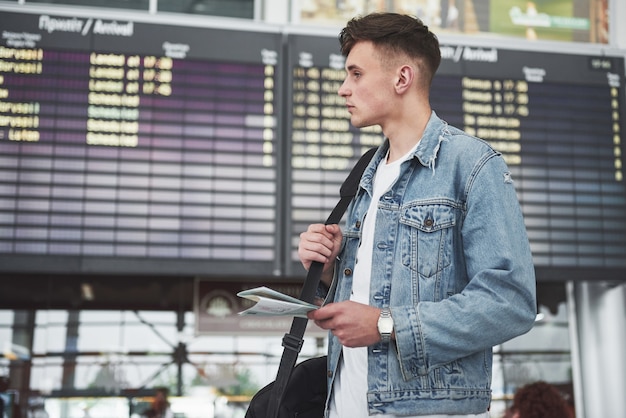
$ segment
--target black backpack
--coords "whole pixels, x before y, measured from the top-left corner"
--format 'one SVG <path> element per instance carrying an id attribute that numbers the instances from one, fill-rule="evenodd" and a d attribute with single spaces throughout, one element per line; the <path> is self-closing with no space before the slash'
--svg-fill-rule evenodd
<path id="1" fill-rule="evenodd" d="M 327 392 L 327 356 L 308 359 L 296 365 L 293 370 L 278 412 L 278 418 L 323 418 Z M 252 399 L 244 418 L 266 418 L 269 403 L 272 398 L 273 381 L 266 386 L 259 390 Z"/>

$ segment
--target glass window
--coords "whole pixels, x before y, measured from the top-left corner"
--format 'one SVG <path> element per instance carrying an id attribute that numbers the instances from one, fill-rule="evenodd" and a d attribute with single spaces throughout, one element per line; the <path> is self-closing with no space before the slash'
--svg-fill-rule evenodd
<path id="1" fill-rule="evenodd" d="M 205 15 L 209 15 L 226 17 L 245 18 L 252 19 L 254 16 L 254 0 L 158 0 L 157 11 Z"/>
<path id="2" fill-rule="evenodd" d="M 9 372 L 4 373 L 4 367 L 9 365 L 9 360 L 4 353 L 6 353 L 11 344 L 12 340 L 12 327 L 14 315 L 12 310 L 0 310 L 0 348 L 4 355 L 0 357 L 0 377 Z"/>
<path id="3" fill-rule="evenodd" d="M 36 320 L 33 343 L 33 352 L 37 354 L 42 354 L 50 352 L 64 352 L 66 349 L 67 327 L 68 317 L 68 311 L 58 310 L 39 310 L 36 315 Z"/>
<path id="4" fill-rule="evenodd" d="M 14 314 L 12 310 L 0 310 L 0 342 L 10 340 L 10 338 L 5 339 L 8 336 L 5 333 L 8 329 L 8 335 L 10 337 L 10 333 L 13 322 Z"/>
<path id="5" fill-rule="evenodd" d="M 33 358 L 31 363 L 32 367 L 30 373 L 30 390 L 34 392 L 39 392 L 45 394 L 50 393 L 55 390 L 60 390 L 63 379 L 63 359 L 59 356 L 48 356 L 41 358 Z"/>
<path id="6" fill-rule="evenodd" d="M 30 376 L 30 389 L 35 392 L 45 393 L 58 392 L 64 398 L 57 401 L 46 400 L 45 408 L 51 412 L 76 395 L 76 391 L 88 390 L 106 397 L 129 388 L 151 388 L 162 386 L 169 387 L 173 397 L 177 396 L 178 383 L 182 384 L 182 397 L 193 397 L 209 387 L 250 394 L 274 379 L 283 350 L 280 336 L 194 335 L 194 313 L 185 312 L 182 332 L 177 329 L 177 313 L 170 311 L 120 311 L 84 310 L 79 312 L 56 310 L 45 310 L 35 313 L 34 354 Z M 571 386 L 571 361 L 567 310 L 565 303 L 561 303 L 556 313 L 542 306 L 533 330 L 495 348 L 493 371 L 493 393 L 492 414 L 503 413 L 516 389 L 524 384 L 543 379 L 568 391 Z M 299 359 L 326 354 L 328 339 L 307 337 Z M 0 310 L 0 343 L 11 343 L 15 315 L 12 311 Z M 65 406 L 71 410 L 96 412 L 100 409 L 89 399 L 84 398 Z M 110 404 L 102 404 L 107 411 L 117 411 L 121 406 L 112 399 Z M 179 412 L 188 407 L 192 401 L 185 399 Z M 144 410 L 145 404 L 132 405 L 138 411 Z M 180 376 L 177 362 L 183 358 Z M 0 371 L 9 363 L 0 361 Z M 187 351 L 177 351 L 183 344 Z"/>
<path id="7" fill-rule="evenodd" d="M 26 3 L 48 3 L 55 4 L 74 5 L 98 7 L 125 9 L 145 10 L 149 10 L 149 0 L 26 0 Z"/>
<path id="8" fill-rule="evenodd" d="M 121 417 L 128 416 L 128 399 L 122 397 L 100 398 L 87 398 L 45 399 L 45 409 L 50 417 L 59 417 L 63 416 L 74 417 Z"/>
<path id="9" fill-rule="evenodd" d="M 586 0 L 587 7 L 579 6 L 579 0 L 506 1 L 498 0 L 485 0 L 470 2 L 455 0 L 397 0 L 390 2 L 374 2 L 367 0 L 355 0 L 350 2 L 332 2 L 309 1 L 295 2 L 297 19 L 302 22 L 320 25 L 341 25 L 354 16 L 379 11 L 406 13 L 418 16 L 437 33 L 460 33 L 474 36 L 488 34 L 534 40 L 542 40 L 607 44 L 609 40 L 609 2 L 605 0 Z"/>
<path id="10" fill-rule="evenodd" d="M 124 353 L 130 351 L 137 351 L 172 352 L 172 346 L 177 345 L 176 320 L 175 312 L 143 312 L 135 313 L 131 311 L 81 311 L 78 346 L 80 351 L 94 351 L 98 350 L 113 353 Z"/>
<path id="11" fill-rule="evenodd" d="M 566 394 L 572 390 L 571 359 L 571 349 L 569 337 L 569 327 L 566 304 L 561 302 L 556 313 L 541 305 L 534 327 L 527 333 L 504 343 L 494 349 L 493 378 L 492 386 L 494 400 L 492 404 L 492 412 L 498 412 L 502 413 L 518 388 L 527 384 L 542 380 L 555 385 Z"/>

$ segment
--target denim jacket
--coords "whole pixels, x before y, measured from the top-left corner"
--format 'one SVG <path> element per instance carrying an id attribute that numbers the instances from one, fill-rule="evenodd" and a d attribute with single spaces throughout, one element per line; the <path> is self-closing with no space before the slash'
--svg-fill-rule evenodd
<path id="1" fill-rule="evenodd" d="M 390 307 L 394 321 L 395 341 L 368 346 L 368 387 L 367 400 L 370 415 L 380 413 L 406 415 L 483 413 L 488 409 L 491 395 L 492 347 L 531 330 L 536 314 L 536 298 L 534 268 L 524 222 L 510 173 L 502 157 L 485 142 L 445 123 L 433 112 L 413 157 L 402 163 L 398 180 L 379 201 L 375 231 L 369 304 L 380 308 Z M 375 155 L 361 178 L 359 191 L 347 211 L 342 248 L 335 267 L 335 276 L 328 299 L 338 301 L 349 300 L 362 225 L 369 205 L 376 168 L 390 146 L 386 140 Z M 342 349 L 341 344 L 329 334 L 329 387 L 332 387 Z"/>

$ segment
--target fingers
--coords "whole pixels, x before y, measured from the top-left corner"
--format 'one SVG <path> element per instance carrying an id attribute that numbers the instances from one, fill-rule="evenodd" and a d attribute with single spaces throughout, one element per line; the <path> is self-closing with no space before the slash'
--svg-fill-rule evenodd
<path id="1" fill-rule="evenodd" d="M 317 323 L 323 324 L 327 321 L 335 316 L 335 309 L 334 309 L 337 304 L 332 303 L 315 310 L 310 311 L 307 313 L 307 317 L 312 320 L 313 320 Z M 329 329 L 327 328 L 321 327 L 324 329 Z"/>
<path id="2" fill-rule="evenodd" d="M 345 302 L 332 303 L 308 313 L 308 318 L 314 321 L 317 326 L 323 329 L 331 331 L 338 339 L 341 344 L 347 347 L 351 347 L 368 346 L 377 343 L 380 339 L 376 325 L 380 309 L 350 301 L 343 301 Z"/>
<path id="3" fill-rule="evenodd" d="M 341 232 L 338 225 L 333 225 L 313 224 L 308 227 L 307 231 L 300 234 L 300 239 L 298 249 L 298 255 L 304 266 L 308 268 L 313 261 L 315 261 L 326 264 L 336 257 L 341 240 Z"/>
<path id="4" fill-rule="evenodd" d="M 309 312 L 307 315 L 309 319 L 314 321 L 317 326 L 322 329 L 332 331 L 334 330 L 333 325 L 333 320 L 335 316 L 332 308 L 328 308 L 333 304 L 331 304 L 317 310 Z"/>

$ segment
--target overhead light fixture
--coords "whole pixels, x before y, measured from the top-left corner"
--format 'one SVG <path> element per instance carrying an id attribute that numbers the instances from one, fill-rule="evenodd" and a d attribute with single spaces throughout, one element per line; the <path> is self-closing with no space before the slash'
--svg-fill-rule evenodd
<path id="1" fill-rule="evenodd" d="M 94 300 L 94 295 L 92 285 L 88 283 L 82 283 L 81 286 L 81 295 L 82 299 L 86 301 L 90 301 Z"/>

